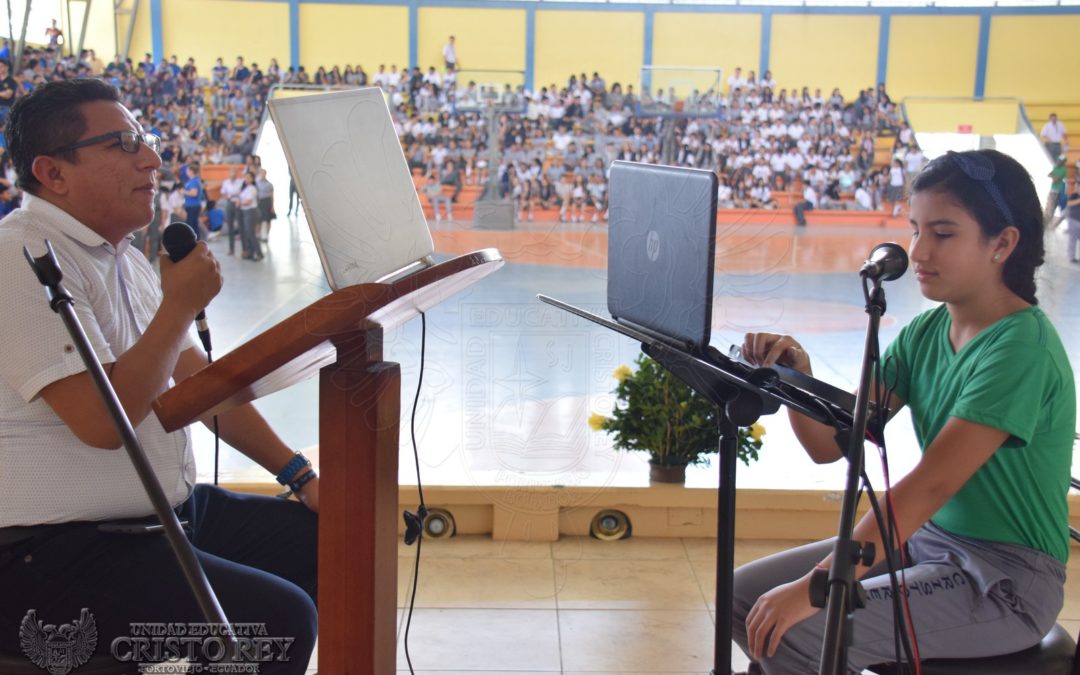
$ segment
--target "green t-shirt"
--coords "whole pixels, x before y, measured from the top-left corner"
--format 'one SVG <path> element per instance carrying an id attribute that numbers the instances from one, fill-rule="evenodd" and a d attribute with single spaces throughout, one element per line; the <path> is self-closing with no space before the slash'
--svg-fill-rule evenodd
<path id="1" fill-rule="evenodd" d="M 1063 192 L 1066 186 L 1067 170 L 1066 166 L 1063 164 L 1057 164 L 1052 170 L 1050 174 L 1052 181 L 1051 190 L 1055 192 Z"/>
<path id="2" fill-rule="evenodd" d="M 917 438 L 924 452 L 951 416 L 1010 433 L 1008 440 L 932 518 L 937 525 L 956 534 L 992 541 L 1018 544 L 1041 550 L 1067 563 L 1069 547 L 1067 497 L 1076 420 L 1075 384 L 1068 359 L 1056 331 L 1040 308 L 1033 307 L 1011 314 L 985 329 L 955 354 L 948 337 L 952 319 L 944 305 L 919 315 L 903 329 L 884 354 L 885 379 L 911 410 Z"/>

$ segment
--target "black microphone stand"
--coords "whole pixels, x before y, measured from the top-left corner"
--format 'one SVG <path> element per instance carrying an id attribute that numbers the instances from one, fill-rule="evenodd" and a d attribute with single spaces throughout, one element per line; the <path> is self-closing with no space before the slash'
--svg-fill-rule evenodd
<path id="1" fill-rule="evenodd" d="M 829 570 L 817 570 L 811 584 L 811 603 L 818 607 L 826 606 L 826 620 L 818 675 L 846 675 L 848 660 L 847 651 L 852 639 L 853 611 L 864 606 L 865 595 L 861 585 L 855 577 L 857 563 L 872 565 L 875 553 L 873 545 L 852 540 L 859 494 L 859 483 L 864 464 L 864 443 L 869 411 L 871 375 L 877 352 L 879 322 L 887 307 L 880 279 L 874 277 L 872 289 L 867 289 L 867 278 L 863 278 L 868 318 L 862 368 L 851 429 L 838 431 L 837 438 L 842 448 L 846 446 L 846 456 L 849 463 L 838 534 L 834 547 L 832 564 Z M 828 583 L 821 583 L 826 574 Z"/>
<path id="2" fill-rule="evenodd" d="M 34 258 L 27 248 L 23 248 L 24 255 L 46 291 L 51 309 L 60 315 L 102 398 L 123 441 L 124 446 L 150 499 L 189 586 L 194 594 L 204 618 L 208 623 L 219 624 L 224 630 L 231 644 L 231 654 L 238 653 L 236 637 L 199 562 L 189 541 L 184 534 L 177 516 L 167 499 L 109 379 L 94 352 L 74 310 L 72 297 L 61 284 L 62 274 L 50 242 L 46 238 L 45 243 L 47 251 L 42 257 Z"/>

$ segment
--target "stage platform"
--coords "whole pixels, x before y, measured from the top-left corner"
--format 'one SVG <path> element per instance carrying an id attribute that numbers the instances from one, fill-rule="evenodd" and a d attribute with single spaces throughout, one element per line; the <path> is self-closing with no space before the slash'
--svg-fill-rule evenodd
<path id="1" fill-rule="evenodd" d="M 718 513 L 716 488 L 696 487 L 658 483 L 650 485 L 647 480 L 641 486 L 489 485 L 456 486 L 440 484 L 424 484 L 427 507 L 444 512 L 440 517 L 453 523 L 453 532 L 446 535 L 488 535 L 495 541 L 553 542 L 572 536 L 591 536 L 594 519 L 613 511 L 623 515 L 630 525 L 625 537 L 711 539 L 717 536 Z M 738 488 L 736 500 L 736 535 L 740 541 L 779 541 L 802 542 L 836 536 L 843 488 L 827 490 Z M 225 488 L 274 496 L 282 491 L 275 482 L 224 483 Z M 399 509 L 415 511 L 419 498 L 415 484 L 400 486 Z M 1080 529 L 1080 495 L 1069 496 L 1070 524 Z M 860 500 L 859 515 L 869 508 L 867 499 Z M 641 462 L 642 475 L 648 476 L 648 464 Z M 709 470 L 695 469 L 691 473 L 707 474 Z M 399 522 L 399 533 L 404 534 L 404 526 Z M 700 475 L 707 483 L 710 476 Z M 1080 544 L 1070 543 L 1080 551 Z"/>

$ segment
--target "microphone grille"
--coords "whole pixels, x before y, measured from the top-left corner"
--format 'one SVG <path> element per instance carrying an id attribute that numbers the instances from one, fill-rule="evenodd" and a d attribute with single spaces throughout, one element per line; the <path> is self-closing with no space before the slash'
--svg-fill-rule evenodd
<path id="1" fill-rule="evenodd" d="M 197 242 L 197 238 L 193 229 L 186 222 L 174 222 L 165 228 L 162 234 L 162 243 L 174 263 L 182 259 L 193 250 Z"/>

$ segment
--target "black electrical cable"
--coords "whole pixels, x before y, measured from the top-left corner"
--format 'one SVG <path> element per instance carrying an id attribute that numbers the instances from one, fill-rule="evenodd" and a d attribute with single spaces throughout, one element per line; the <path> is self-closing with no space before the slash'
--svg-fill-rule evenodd
<path id="1" fill-rule="evenodd" d="M 880 345 L 876 340 L 873 345 L 874 352 L 873 357 L 875 370 L 873 399 L 876 406 L 875 412 L 876 426 L 883 438 L 875 439 L 883 469 L 888 511 L 887 517 L 882 511 L 864 469 L 863 477 L 882 541 L 892 595 L 894 651 L 894 658 L 899 668 L 903 662 L 901 651 L 911 664 L 912 654 L 906 630 L 902 601 L 899 594 L 896 559 L 897 547 L 903 545 L 897 541 L 895 521 L 892 511 L 891 488 L 884 430 L 887 419 L 885 411 L 888 403 L 891 399 L 891 388 L 884 386 L 883 371 L 880 356 Z"/>
<path id="2" fill-rule="evenodd" d="M 879 531 L 882 535 L 884 544 L 883 546 L 892 595 L 894 626 L 894 645 L 896 664 L 903 664 L 902 655 L 906 656 L 909 664 L 913 661 L 913 657 L 902 607 L 900 600 L 900 592 L 895 555 L 896 551 L 892 544 L 892 540 L 885 540 L 886 522 L 886 517 L 864 470 L 863 475 L 864 490 L 869 499 Z"/>
<path id="3" fill-rule="evenodd" d="M 214 461 L 213 484 L 218 487 L 219 481 L 219 467 L 220 445 L 219 422 L 218 416 L 214 414 L 213 419 L 214 447 Z M 206 352 L 208 365 L 213 363 L 212 351 L 208 350 Z"/>
<path id="4" fill-rule="evenodd" d="M 887 566 L 891 589 L 894 620 L 894 646 L 896 662 L 902 669 L 901 649 L 909 664 L 914 664 L 915 672 L 921 672 L 917 657 L 917 647 L 913 647 L 913 625 L 904 619 L 910 616 L 906 595 L 902 593 L 897 574 L 903 575 L 903 565 L 898 565 L 895 556 L 899 554 L 903 563 L 903 552 L 892 504 L 886 441 L 883 432 L 888 419 L 886 415 L 887 405 L 891 400 L 895 385 L 886 383 L 883 371 L 887 371 L 892 358 L 882 367 L 879 344 L 875 342 L 872 347 L 875 371 L 873 399 L 876 405 L 875 414 L 878 428 L 882 433 L 882 438 L 873 440 L 878 448 L 886 485 L 886 500 L 887 514 L 883 513 L 870 484 L 864 465 L 862 476 L 883 544 L 883 550 Z"/>
<path id="5" fill-rule="evenodd" d="M 411 414 L 410 430 L 416 470 L 418 495 L 419 494 L 420 533 L 416 540 L 417 547 L 409 605 L 407 612 L 403 643 L 405 655 L 410 674 L 415 675 L 409 649 L 409 637 L 411 624 L 418 584 L 421 550 L 423 538 L 423 521 L 426 510 L 420 473 L 420 463 L 416 438 L 416 414 L 420 397 L 425 365 L 426 339 L 426 315 L 421 311 L 421 336 L 419 376 Z"/>
<path id="6" fill-rule="evenodd" d="M 900 578 L 906 584 L 905 572 L 907 561 L 905 553 L 904 543 L 901 539 L 903 534 L 899 531 L 892 500 L 892 488 L 889 476 L 887 446 L 883 437 L 880 447 L 880 453 L 887 485 L 887 506 L 889 510 L 890 531 L 897 545 L 894 550 L 900 555 Z M 906 617 L 907 621 L 902 624 L 905 629 L 901 634 L 909 661 L 913 666 L 916 675 L 921 675 L 921 664 L 917 639 L 908 596 L 905 592 L 899 596 L 905 613 L 901 618 Z M 896 382 L 889 383 L 885 374 L 889 369 L 889 365 L 894 362 L 894 357 L 890 356 L 883 366 L 879 363 L 879 381 L 883 383 L 884 389 L 879 391 L 881 399 L 878 412 L 881 429 L 887 420 L 885 416 L 886 405 L 892 400 Z M 893 369 L 894 377 L 898 372 Z"/>

